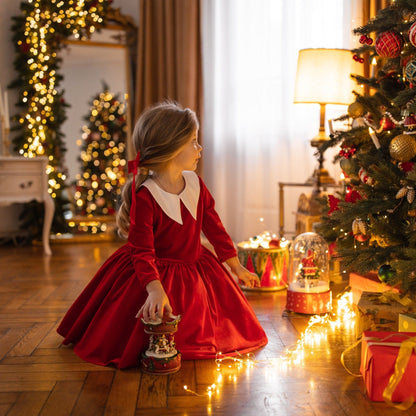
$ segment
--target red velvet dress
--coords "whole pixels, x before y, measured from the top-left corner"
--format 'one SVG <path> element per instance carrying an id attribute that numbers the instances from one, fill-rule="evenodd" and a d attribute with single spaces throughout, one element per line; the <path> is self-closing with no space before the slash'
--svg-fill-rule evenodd
<path id="1" fill-rule="evenodd" d="M 113 364 L 120 369 L 138 365 L 140 355 L 148 346 L 148 335 L 144 333 L 142 321 L 134 317 L 147 298 L 146 284 L 155 279 L 160 279 L 169 299 L 175 315 L 182 315 L 175 338 L 177 349 L 182 353 L 182 359 L 213 359 L 219 351 L 227 356 L 252 351 L 266 344 L 267 338 L 244 294 L 221 263 L 237 253 L 214 208 L 214 200 L 202 181 L 192 172 L 184 172 L 186 183 L 184 193 L 188 198 L 178 198 L 176 215 L 164 206 L 172 195 L 163 191 L 150 179 L 152 187 L 141 186 L 136 195 L 135 222 L 130 229 L 128 242 L 108 258 L 68 311 L 57 330 L 64 338 L 63 344 L 75 343 L 74 350 L 79 357 L 94 364 L 103 365 Z M 213 246 L 218 257 L 202 245 L 200 240 L 201 230 Z"/>

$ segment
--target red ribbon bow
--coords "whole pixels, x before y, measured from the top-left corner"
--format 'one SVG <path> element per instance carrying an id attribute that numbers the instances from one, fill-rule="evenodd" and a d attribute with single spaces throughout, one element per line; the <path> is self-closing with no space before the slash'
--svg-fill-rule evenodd
<path id="1" fill-rule="evenodd" d="M 132 186 L 131 190 L 132 194 L 131 206 L 130 211 L 130 220 L 131 224 L 135 224 L 135 218 L 136 202 L 135 198 L 136 190 L 135 177 L 138 172 L 138 170 L 140 163 L 140 151 L 138 151 L 135 160 L 132 160 L 128 161 L 128 173 L 133 173 Z"/>
<path id="2" fill-rule="evenodd" d="M 135 175 L 137 174 L 139 165 L 140 165 L 140 151 L 138 151 L 135 160 L 132 160 L 128 161 L 128 173 L 132 173 Z M 133 179 L 134 181 L 134 178 Z"/>

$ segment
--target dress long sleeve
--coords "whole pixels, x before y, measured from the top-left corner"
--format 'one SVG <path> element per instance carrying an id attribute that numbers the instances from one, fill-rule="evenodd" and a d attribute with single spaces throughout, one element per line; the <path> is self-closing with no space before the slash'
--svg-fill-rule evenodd
<path id="1" fill-rule="evenodd" d="M 215 201 L 214 199 L 205 185 L 202 180 L 200 180 L 201 188 L 201 198 L 203 198 L 203 209 L 202 230 L 205 235 L 214 248 L 220 262 L 223 262 L 237 255 L 235 247 L 231 238 L 225 229 L 218 214 L 215 209 Z"/>
<path id="2" fill-rule="evenodd" d="M 144 288 L 152 280 L 159 279 L 159 273 L 155 261 L 156 257 L 155 252 L 153 228 L 154 230 L 154 215 L 155 211 L 154 202 L 150 196 L 148 190 L 142 187 L 136 194 L 136 200 L 135 225 L 131 224 L 129 234 L 128 241 L 131 251 L 132 262 L 138 279 Z"/>

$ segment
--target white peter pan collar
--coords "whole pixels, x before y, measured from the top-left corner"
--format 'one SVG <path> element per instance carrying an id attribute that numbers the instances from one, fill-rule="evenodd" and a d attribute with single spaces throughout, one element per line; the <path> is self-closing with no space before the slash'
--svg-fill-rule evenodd
<path id="1" fill-rule="evenodd" d="M 181 215 L 180 201 L 182 201 L 185 206 L 195 220 L 196 220 L 198 202 L 200 191 L 200 186 L 198 177 L 196 173 L 192 171 L 183 171 L 182 174 L 185 181 L 185 189 L 178 195 L 167 192 L 160 188 L 156 182 L 150 177 L 141 185 L 146 187 L 150 192 L 165 214 L 178 223 L 182 225 L 183 223 Z"/>

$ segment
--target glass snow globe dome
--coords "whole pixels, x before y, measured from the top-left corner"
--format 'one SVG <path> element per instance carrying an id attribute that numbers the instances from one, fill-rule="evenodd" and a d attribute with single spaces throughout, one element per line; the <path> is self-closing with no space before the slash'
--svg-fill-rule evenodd
<path id="1" fill-rule="evenodd" d="M 329 252 L 327 243 L 322 236 L 312 232 L 307 232 L 297 236 L 293 242 L 291 249 L 291 272 L 288 277 L 288 290 L 293 292 L 308 293 L 320 293 L 329 291 Z"/>

